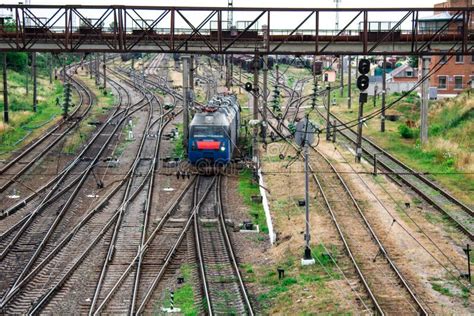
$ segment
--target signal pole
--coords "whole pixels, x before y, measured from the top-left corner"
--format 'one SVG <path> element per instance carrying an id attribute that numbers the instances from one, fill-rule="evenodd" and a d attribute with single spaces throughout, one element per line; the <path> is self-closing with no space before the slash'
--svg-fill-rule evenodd
<path id="1" fill-rule="evenodd" d="M 369 79 L 367 75 L 370 70 L 370 63 L 366 58 L 359 60 L 358 70 L 360 74 L 357 80 L 357 86 L 360 91 L 359 99 L 358 120 L 358 128 L 356 150 L 356 161 L 360 163 L 362 156 L 362 139 L 363 117 L 363 106 L 367 101 L 367 95 L 366 91 L 369 85 Z"/>

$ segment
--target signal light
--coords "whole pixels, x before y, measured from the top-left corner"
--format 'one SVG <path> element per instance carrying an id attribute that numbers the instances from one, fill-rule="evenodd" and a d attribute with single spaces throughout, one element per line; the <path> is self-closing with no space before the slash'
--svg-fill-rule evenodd
<path id="1" fill-rule="evenodd" d="M 360 73 L 364 75 L 368 74 L 370 71 L 370 61 L 367 59 L 363 59 L 359 60 L 358 70 L 359 72 Z"/>
<path id="2" fill-rule="evenodd" d="M 253 90 L 253 86 L 252 83 L 248 82 L 246 82 L 244 86 L 244 87 L 247 92 L 251 92 Z"/>
<path id="3" fill-rule="evenodd" d="M 360 75 L 357 79 L 357 85 L 358 89 L 362 91 L 366 90 L 369 86 L 369 77 L 367 75 L 363 74 L 364 75 Z"/>

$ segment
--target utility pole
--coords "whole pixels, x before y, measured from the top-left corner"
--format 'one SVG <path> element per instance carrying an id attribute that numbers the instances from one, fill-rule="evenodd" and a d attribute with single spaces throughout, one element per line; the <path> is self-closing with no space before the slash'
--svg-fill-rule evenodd
<path id="1" fill-rule="evenodd" d="M 53 56 L 51 52 L 48 56 L 49 56 L 49 81 L 51 85 L 53 82 Z"/>
<path id="2" fill-rule="evenodd" d="M 278 59 L 278 55 L 276 58 L 276 63 L 277 63 L 275 67 L 276 75 L 276 84 L 279 85 L 279 68 Z"/>
<path id="3" fill-rule="evenodd" d="M 98 54 L 99 53 L 95 54 L 95 82 L 96 86 L 98 86 L 100 85 L 99 76 L 100 78 L 99 67 L 99 59 Z"/>
<path id="4" fill-rule="evenodd" d="M 239 69 L 239 94 L 241 94 L 242 78 L 242 61 L 241 61 Z"/>
<path id="5" fill-rule="evenodd" d="M 262 127 L 262 134 L 263 142 L 266 143 L 266 139 L 267 119 L 267 110 L 268 88 L 268 56 L 266 53 L 263 58 L 263 112 L 262 110 L 263 115 L 262 120 L 263 120 Z M 264 26 L 264 49 L 266 50 L 268 49 L 267 45 L 269 33 L 268 25 Z"/>
<path id="6" fill-rule="evenodd" d="M 262 121 L 263 119 L 262 128 L 262 134 L 263 142 L 266 143 L 267 114 L 267 110 L 268 88 L 268 56 L 266 55 L 262 58 L 264 59 L 263 64 L 263 102 Z"/>
<path id="7" fill-rule="evenodd" d="M 89 71 L 90 79 L 92 79 L 93 67 L 93 57 L 91 52 L 89 55 Z"/>
<path id="8" fill-rule="evenodd" d="M 33 112 L 37 112 L 37 71 L 36 56 L 36 52 L 33 52 L 32 55 L 32 64 L 33 82 Z"/>
<path id="9" fill-rule="evenodd" d="M 183 146 L 185 150 L 187 156 L 187 147 L 189 136 L 189 84 L 190 62 L 190 56 L 182 56 L 183 72 Z"/>
<path id="10" fill-rule="evenodd" d="M 330 139 L 330 128 L 331 130 L 330 115 L 331 97 L 331 90 L 330 83 L 329 83 L 326 89 L 327 91 L 327 115 L 326 119 L 327 123 L 326 124 L 326 140 L 329 141 Z"/>
<path id="11" fill-rule="evenodd" d="M 258 78 L 259 73 L 258 66 L 259 57 L 258 53 L 255 53 L 254 58 L 254 67 L 253 98 L 253 119 L 258 122 L 258 96 L 259 92 L 258 83 L 259 83 Z M 256 125 L 253 129 L 253 158 L 254 162 L 257 162 L 258 158 L 257 141 L 258 130 L 258 126 Z"/>
<path id="12" fill-rule="evenodd" d="M 386 55 L 384 55 L 383 60 L 383 64 L 382 83 L 382 96 L 381 115 L 381 132 L 385 132 L 385 117 L 386 97 Z"/>
<path id="13" fill-rule="evenodd" d="M 345 56 L 341 55 L 340 60 L 340 96 L 343 97 L 344 95 L 344 57 Z"/>
<path id="14" fill-rule="evenodd" d="M 342 0 L 334 0 L 334 1 L 336 4 L 336 20 L 335 25 L 336 33 L 339 29 L 339 13 L 338 8 L 339 10 L 339 5 Z"/>
<path id="15" fill-rule="evenodd" d="M 66 64 L 67 60 L 65 55 L 64 57 L 62 66 L 63 70 L 63 84 L 66 84 L 67 80 Z"/>
<path id="16" fill-rule="evenodd" d="M 107 80 L 105 79 L 107 79 L 106 74 L 106 53 L 104 53 L 103 56 L 103 69 L 104 85 L 104 95 L 106 92 L 106 84 Z"/>
<path id="17" fill-rule="evenodd" d="M 300 262 L 303 266 L 316 264 L 314 258 L 312 257 L 310 245 L 311 236 L 310 229 L 309 206 L 310 202 L 309 193 L 309 161 L 308 148 L 314 140 L 314 135 L 318 132 L 314 125 L 313 126 L 309 120 L 309 115 L 305 114 L 305 119 L 298 122 L 296 128 L 295 139 L 299 146 L 304 149 L 304 160 L 305 182 L 305 199 L 304 203 L 305 207 L 305 235 L 304 233 L 305 246 L 304 255 Z"/>
<path id="18" fill-rule="evenodd" d="M 426 145 L 428 141 L 428 95 L 429 81 L 426 77 L 429 71 L 430 57 L 424 56 L 422 58 L 422 78 L 426 79 L 422 84 L 422 95 L 421 112 L 420 121 L 421 119 L 420 130 L 420 139 L 422 145 Z"/>
<path id="19" fill-rule="evenodd" d="M 194 71 L 195 59 L 194 55 L 192 55 L 190 56 L 189 81 L 189 87 L 190 91 L 194 92 Z"/>
<path id="20" fill-rule="evenodd" d="M 9 123 L 9 113 L 8 94 L 7 73 L 7 54 L 5 51 L 3 54 L 3 81 L 3 93 L 4 113 L 3 117 L 4 123 Z"/>
<path id="21" fill-rule="evenodd" d="M 352 76 L 351 71 L 352 73 L 352 68 L 351 55 L 348 55 L 348 107 L 350 110 L 352 103 L 352 97 L 351 82 Z"/>

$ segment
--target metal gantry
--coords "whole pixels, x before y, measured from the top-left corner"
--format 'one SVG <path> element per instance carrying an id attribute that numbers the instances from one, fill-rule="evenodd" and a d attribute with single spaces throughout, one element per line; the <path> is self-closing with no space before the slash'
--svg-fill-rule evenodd
<path id="1" fill-rule="evenodd" d="M 150 52 L 216 54 L 253 54 L 257 49 L 260 55 L 278 54 L 299 55 L 414 55 L 471 54 L 473 38 L 473 8 L 414 8 L 400 9 L 378 8 L 365 9 L 343 8 L 334 9 L 324 8 L 269 8 L 133 6 L 19 5 L 0 5 L 0 9 L 11 12 L 11 21 L 0 26 L 0 51 L 105 52 Z M 452 14 L 450 19 L 433 27 L 422 27 L 423 16 L 447 10 Z M 340 17 L 341 23 L 338 30 L 322 29 L 323 20 L 336 12 Z M 389 23 L 379 21 L 382 13 L 389 13 L 392 19 L 397 19 Z M 227 27 L 229 16 L 233 17 L 234 28 Z M 268 28 L 268 36 L 263 35 L 262 24 Z"/>

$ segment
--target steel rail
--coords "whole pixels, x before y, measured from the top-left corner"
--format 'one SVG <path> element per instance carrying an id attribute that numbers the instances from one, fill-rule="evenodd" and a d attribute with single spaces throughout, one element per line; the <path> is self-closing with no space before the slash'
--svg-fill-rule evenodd
<path id="1" fill-rule="evenodd" d="M 99 158 L 114 136 L 117 131 L 128 116 L 133 113 L 128 113 L 130 109 L 130 105 L 125 111 L 125 115 L 121 119 L 118 124 L 116 124 L 112 132 L 101 146 L 98 152 L 81 177 L 78 184 L 61 208 L 54 221 L 46 233 L 30 259 L 16 280 L 13 286 L 5 296 L 2 301 L 1 307 L 11 298 L 10 294 L 11 290 L 13 288 L 20 282 L 22 278 L 36 261 L 41 252 L 64 214 L 81 188 L 82 185 Z M 47 202 L 51 195 L 56 190 L 68 173 L 64 173 L 64 174 L 55 185 L 51 191 L 47 194 L 43 201 L 31 214 L 28 219 L 23 225 L 12 240 L 7 246 L 2 253 L 2 259 L 8 251 L 15 243 L 23 232 L 24 232 L 33 218 L 41 211 L 45 208 L 45 202 Z M 105 124 L 94 138 L 98 137 L 108 124 Z"/>
<path id="2" fill-rule="evenodd" d="M 350 197 L 351 201 L 356 209 L 363 220 L 365 225 L 368 229 L 373 239 L 375 240 L 380 251 L 384 256 L 389 264 L 391 268 L 395 273 L 404 287 L 408 292 L 413 301 L 415 302 L 419 310 L 423 315 L 427 315 L 428 313 L 412 289 L 388 254 L 366 218 L 357 202 L 342 177 L 337 171 L 333 165 L 329 162 L 325 156 L 320 153 L 317 149 L 312 146 L 310 146 L 311 149 L 319 154 L 329 164 L 331 168 L 337 176 L 341 184 Z M 302 155 L 293 142 L 288 141 L 285 137 L 274 128 L 272 124 L 269 124 L 275 132 L 287 142 L 292 145 L 300 156 Z M 373 301 L 376 306 L 380 307 L 380 306 L 377 300 Z M 368 292 L 370 293 L 370 288 L 367 288 Z M 334 216 L 333 220 L 336 224 L 335 218 Z M 283 126 L 288 130 L 288 129 L 284 124 Z M 312 172 L 313 176 L 314 178 L 314 172 Z M 364 285 L 367 283 L 363 281 Z M 346 250 L 350 251 L 347 247 Z M 355 269 L 359 270 L 358 268 Z"/>
<path id="3" fill-rule="evenodd" d="M 372 158 L 374 157 L 374 153 L 369 150 L 366 144 L 364 147 L 364 142 L 375 149 L 376 153 L 381 153 L 390 161 L 399 167 L 407 171 L 406 173 L 415 177 L 440 194 L 450 202 L 459 207 L 470 216 L 474 216 L 474 211 L 441 187 L 418 172 L 412 169 L 385 150 L 367 138 L 363 137 L 362 149 L 365 154 Z M 378 159 L 377 163 L 390 172 L 394 173 L 398 178 L 431 205 L 450 218 L 462 232 L 466 234 L 471 240 L 474 240 L 474 234 L 462 223 L 451 215 L 439 202 L 435 201 L 433 197 L 424 192 L 413 183 L 404 177 L 397 175 L 397 172 L 394 167 L 389 166 L 383 159 Z M 351 129 L 347 129 L 343 131 L 338 131 L 350 142 L 355 144 L 355 140 L 350 136 L 355 136 L 355 132 Z M 331 116 L 341 124 L 345 125 L 338 117 L 331 113 Z M 317 108 L 317 112 L 325 121 L 325 116 Z"/>
<path id="4" fill-rule="evenodd" d="M 124 213 L 128 208 L 128 202 L 120 209 L 117 220 L 115 223 L 113 234 L 109 243 L 107 254 L 104 260 L 103 265 L 97 284 L 90 308 L 89 315 L 93 314 L 95 306 L 99 298 L 100 293 L 108 271 L 109 265 L 115 251 L 117 237 L 121 226 L 122 220 Z M 136 171 L 140 161 L 140 157 L 144 147 L 146 139 L 146 137 L 143 133 L 139 147 L 138 152 L 139 153 L 136 157 L 132 165 L 132 176 Z M 147 96 L 149 107 L 145 130 L 149 130 L 153 114 L 153 109 L 151 99 Z M 127 198 L 131 192 L 134 178 L 131 176 L 127 183 L 126 189 L 124 197 Z"/>
<path id="5" fill-rule="evenodd" d="M 64 237 L 62 241 L 48 254 L 46 258 L 29 273 L 16 287 L 13 294 L 17 293 L 21 287 L 25 285 L 27 281 L 34 277 L 36 273 L 50 261 L 54 255 L 58 253 L 75 234 L 101 209 L 120 188 L 132 174 L 132 168 L 130 168 L 127 174 L 113 190 L 94 208 L 74 227 L 68 235 Z M 74 270 L 75 270 L 92 248 L 98 241 L 102 235 L 106 232 L 118 213 L 117 211 L 104 228 L 99 235 L 95 238 L 93 242 L 82 255 L 80 260 L 77 260 L 74 265 L 63 277 L 46 295 L 42 296 L 41 301 L 33 306 L 33 311 L 37 311 L 47 300 L 49 300 L 53 293 L 57 291 Z M 140 188 L 144 185 L 145 180 L 139 185 L 138 189 L 128 198 L 131 200 L 135 198 Z M 127 201 L 124 201 L 118 209 L 121 209 Z M 141 153 L 139 150 L 136 155 L 138 157 Z M 122 87 L 125 92 L 127 90 Z"/>
<path id="6" fill-rule="evenodd" d="M 240 291 L 244 298 L 247 311 L 251 316 L 255 315 L 250 301 L 247 292 L 237 261 L 233 247 L 231 242 L 230 237 L 227 231 L 224 215 L 224 211 L 221 194 L 221 177 L 219 177 L 217 181 L 216 193 L 217 199 L 217 205 L 219 217 L 219 221 L 228 253 L 233 267 L 238 280 Z"/>

